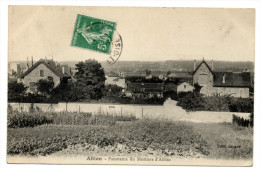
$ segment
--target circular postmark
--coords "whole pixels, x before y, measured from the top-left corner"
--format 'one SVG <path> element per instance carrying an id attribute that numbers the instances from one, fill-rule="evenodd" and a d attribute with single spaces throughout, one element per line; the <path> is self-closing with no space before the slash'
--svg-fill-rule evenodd
<path id="1" fill-rule="evenodd" d="M 107 62 L 108 64 L 112 64 L 116 62 L 119 58 L 121 55 L 123 47 L 123 43 L 122 38 L 121 36 L 113 26 L 108 23 L 102 22 L 92 22 L 88 27 L 89 31 L 90 31 L 97 34 L 96 35 L 92 35 L 98 37 L 92 42 L 93 49 L 106 50 L 110 51 L 108 53 L 109 57 L 107 58 Z"/>

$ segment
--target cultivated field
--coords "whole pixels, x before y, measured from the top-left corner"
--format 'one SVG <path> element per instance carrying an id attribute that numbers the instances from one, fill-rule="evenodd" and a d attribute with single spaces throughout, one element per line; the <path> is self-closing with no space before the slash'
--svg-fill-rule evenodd
<path id="1" fill-rule="evenodd" d="M 221 159 L 252 159 L 253 151 L 253 129 L 242 127 L 232 124 L 222 123 L 208 124 L 204 123 L 176 122 L 160 120 L 142 119 L 137 119 L 133 116 L 116 116 L 103 114 L 93 115 L 89 113 L 49 112 L 47 113 L 34 109 L 29 112 L 19 113 L 10 108 L 8 118 L 8 145 L 7 154 L 10 156 L 51 156 L 51 155 L 72 157 L 77 156 L 137 156 L 158 156 L 168 158 L 198 158 Z"/>

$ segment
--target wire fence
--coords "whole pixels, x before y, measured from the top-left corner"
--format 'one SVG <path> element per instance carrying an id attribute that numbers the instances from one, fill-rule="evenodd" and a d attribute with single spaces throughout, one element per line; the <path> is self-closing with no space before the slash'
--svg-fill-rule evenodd
<path id="1" fill-rule="evenodd" d="M 55 104 L 39 103 L 35 103 L 33 106 L 45 112 L 65 112 L 63 111 L 72 112 L 86 112 L 94 114 L 124 115 L 133 116 L 140 119 L 142 118 L 159 119 L 164 119 L 176 121 L 198 122 L 203 123 L 215 123 L 228 122 L 232 122 L 233 114 L 244 119 L 249 119 L 251 113 L 227 112 L 217 112 L 207 111 L 187 112 L 180 107 L 176 105 L 176 102 L 167 102 L 163 105 L 158 106 L 152 105 L 131 105 L 123 104 L 125 105 L 117 104 L 100 104 L 78 103 L 61 103 Z M 24 112 L 29 110 L 31 106 L 31 103 L 9 103 L 12 107 L 20 112 Z"/>

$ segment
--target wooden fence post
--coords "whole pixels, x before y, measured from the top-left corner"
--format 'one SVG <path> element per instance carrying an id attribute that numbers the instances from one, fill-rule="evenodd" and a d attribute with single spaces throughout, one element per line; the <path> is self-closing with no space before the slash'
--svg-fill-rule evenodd
<path id="1" fill-rule="evenodd" d="M 21 109 L 20 102 L 19 100 L 18 112 L 21 112 Z"/>
<path id="2" fill-rule="evenodd" d="M 142 108 L 142 119 L 143 117 L 143 106 Z"/>

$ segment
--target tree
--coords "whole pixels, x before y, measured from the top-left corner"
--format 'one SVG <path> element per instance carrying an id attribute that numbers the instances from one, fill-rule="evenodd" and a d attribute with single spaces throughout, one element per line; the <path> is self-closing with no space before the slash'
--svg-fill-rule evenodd
<path id="1" fill-rule="evenodd" d="M 8 101 L 11 102 L 20 102 L 22 97 L 26 94 L 26 91 L 28 87 L 25 87 L 23 83 L 19 83 L 16 81 L 11 81 L 9 82 L 8 83 Z"/>
<path id="2" fill-rule="evenodd" d="M 178 85 L 181 81 L 180 78 L 173 78 L 172 80 L 173 84 L 174 84 Z"/>
<path id="3" fill-rule="evenodd" d="M 113 85 L 109 84 L 110 85 L 106 85 L 104 89 L 104 92 L 105 96 L 110 97 L 120 97 L 122 94 L 122 90 L 123 88 L 117 85 Z"/>
<path id="4" fill-rule="evenodd" d="M 74 92 L 73 94 L 74 83 L 71 81 L 62 80 L 59 85 L 52 90 L 51 95 L 51 100 L 56 101 L 64 101 L 66 102 L 75 101 Z"/>
<path id="5" fill-rule="evenodd" d="M 205 110 L 205 100 L 201 94 L 197 92 L 183 92 L 178 94 L 178 102 L 177 104 L 183 108 L 189 111 L 196 111 Z"/>
<path id="6" fill-rule="evenodd" d="M 80 62 L 76 65 L 76 69 L 77 71 L 74 78 L 76 79 L 75 86 L 74 91 L 75 89 L 75 93 L 77 93 L 78 100 L 92 100 L 92 99 L 96 100 L 100 99 L 103 95 L 102 90 L 104 88 L 105 80 L 106 80 L 104 70 L 99 62 L 95 60 L 89 59 L 84 62 Z"/>
<path id="7" fill-rule="evenodd" d="M 200 92 L 200 91 L 203 86 L 201 86 L 197 83 L 195 83 L 194 86 L 194 92 Z"/>
<path id="8" fill-rule="evenodd" d="M 54 86 L 53 78 L 51 77 L 46 78 L 48 79 L 42 79 L 38 80 L 37 84 L 36 82 L 37 87 L 37 91 L 41 92 L 44 96 L 50 95 L 51 91 L 53 90 Z"/>
<path id="9" fill-rule="evenodd" d="M 146 76 L 152 75 L 151 74 L 151 70 L 146 69 L 145 72 L 146 72 Z"/>
<path id="10" fill-rule="evenodd" d="M 171 71 L 167 71 L 167 76 L 170 76 L 171 75 Z"/>

